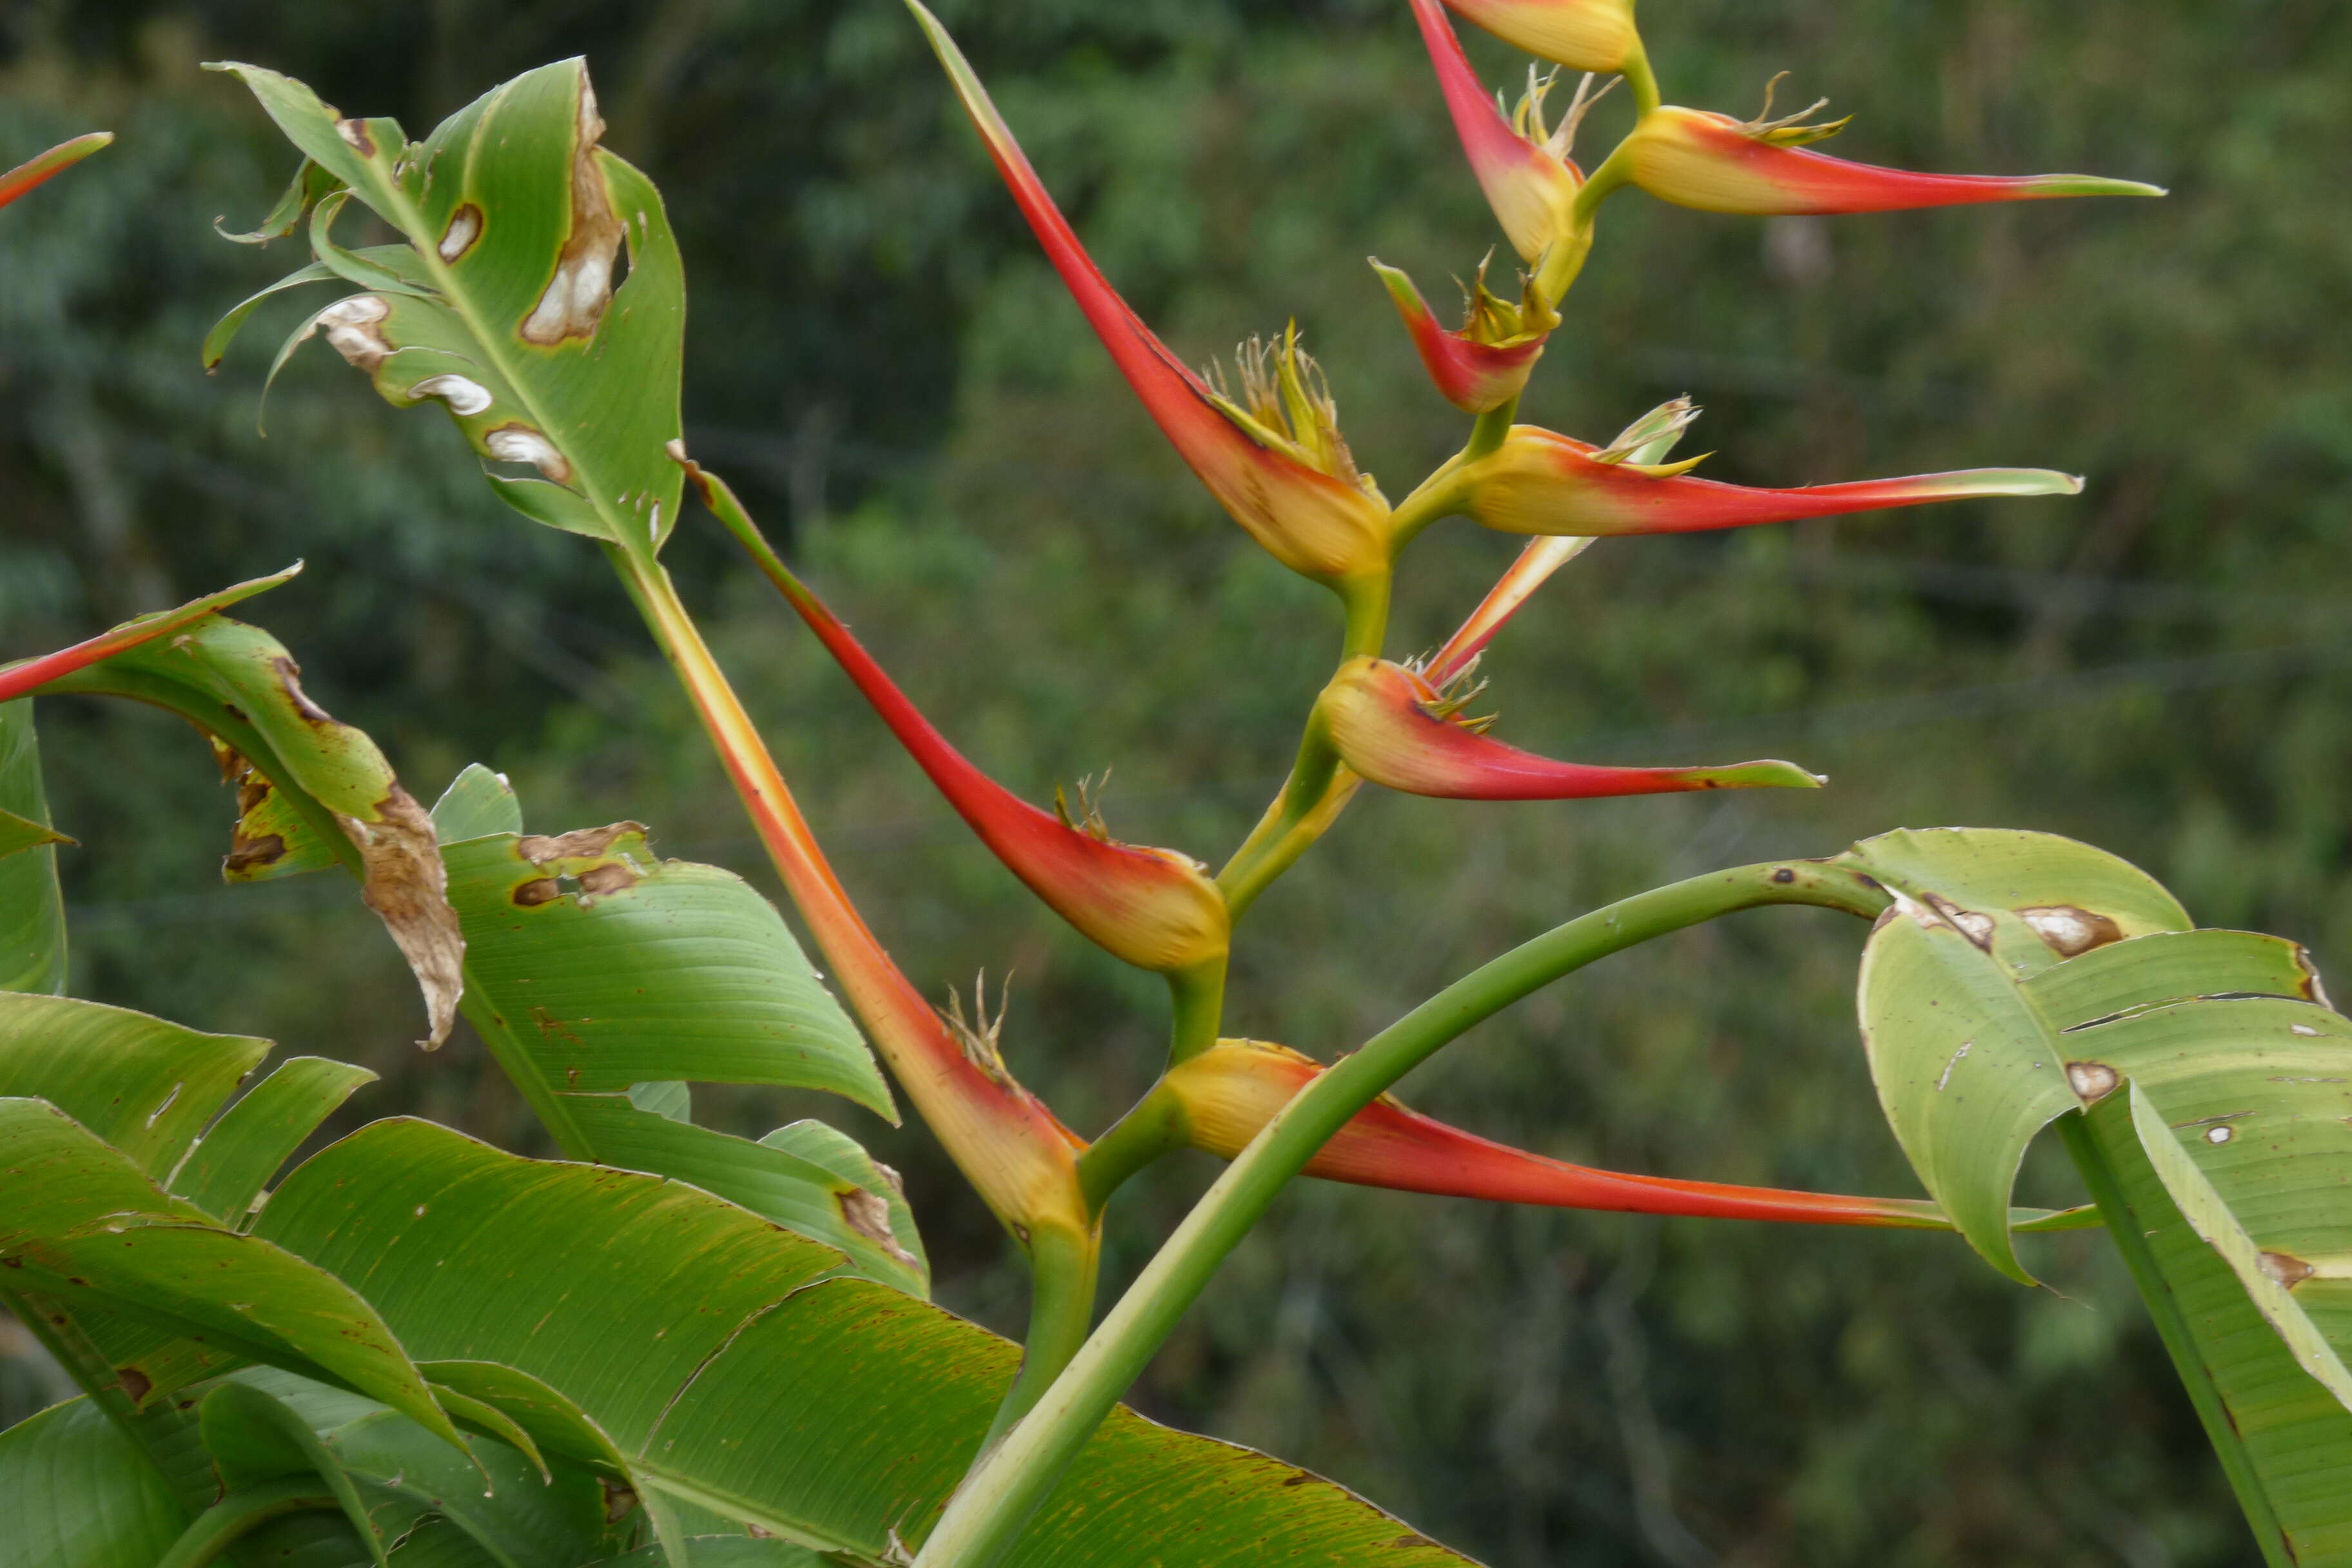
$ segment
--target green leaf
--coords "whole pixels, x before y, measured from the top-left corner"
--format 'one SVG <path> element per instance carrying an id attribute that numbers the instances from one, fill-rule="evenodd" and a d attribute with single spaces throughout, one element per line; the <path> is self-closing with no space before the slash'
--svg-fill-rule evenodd
<path id="1" fill-rule="evenodd" d="M 378 1077 L 365 1068 L 320 1058 L 304 1057 L 287 1060 L 228 1110 L 188 1153 L 170 1183 L 172 1189 L 216 1218 L 236 1226 L 257 1205 L 270 1177 L 354 1090 Z"/>
<path id="2" fill-rule="evenodd" d="M 265 1039 L 201 1033 L 139 1013 L 79 1000 L 29 994 L 0 994 L 0 1096 L 43 1099 L 125 1155 L 142 1173 L 160 1183 L 167 1180 L 202 1129 L 271 1049 Z"/>
<path id="3" fill-rule="evenodd" d="M 0 992 L 62 993 L 66 981 L 66 931 L 53 843 L 35 843 L 0 859 Z M 40 770 L 31 700 L 0 703 L 0 807 L 14 821 L 46 829 L 49 817 Z"/>
<path id="4" fill-rule="evenodd" d="M 322 203 L 311 228 L 318 260 L 371 289 L 314 318 L 333 346 L 397 406 L 438 398 L 481 458 L 534 466 L 541 478 L 520 486 L 493 478 L 493 489 L 533 520 L 611 541 L 650 559 L 676 523 L 684 477 L 667 451 L 680 437 L 678 400 L 684 315 L 683 269 L 658 195 L 642 174 L 596 144 L 604 130 L 582 60 L 542 67 L 502 85 L 450 118 L 418 147 L 406 148 L 394 121 L 343 120 L 300 83 L 256 67 L 229 64 L 291 141 L 410 241 L 416 268 L 355 267 L 325 232 L 334 214 Z M 614 289 L 624 245 L 627 277 Z"/>
<path id="5" fill-rule="evenodd" d="M 428 1517 L 446 1520 L 501 1568 L 568 1568 L 608 1548 L 604 1490 L 585 1471 L 566 1468 L 549 1479 L 525 1456 L 502 1444 L 476 1440 L 457 1450 L 407 1417 L 383 1405 L 283 1371 L 255 1369 L 234 1374 L 205 1397 L 202 1407 L 206 1436 L 226 1485 L 236 1489 L 286 1473 L 315 1472 L 335 1489 L 351 1521 L 374 1552 L 388 1554 Z"/>
<path id="6" fill-rule="evenodd" d="M 523 823 L 519 798 L 505 777 L 476 763 L 462 770 L 431 810 L 437 838 L 445 846 L 494 834 L 521 834 Z"/>
<path id="7" fill-rule="evenodd" d="M 2095 943 L 2186 927 L 2187 918 L 2162 888 L 2130 865 L 2077 842 L 2045 835 L 1966 829 L 1899 832 L 1866 841 L 1840 858 L 1872 874 L 1896 896 L 1896 903 L 1874 931 L 1862 963 L 1859 1009 L 1865 1047 L 1884 1109 L 1921 1180 L 1978 1252 L 2011 1279 L 2032 1282 L 2016 1258 L 2011 1237 L 2010 1193 L 2026 1145 L 2052 1119 L 2076 1105 L 2058 1031 L 2083 1017 L 2053 1021 L 2023 989 L 2027 979 Z"/>
<path id="8" fill-rule="evenodd" d="M 73 846 L 77 841 L 57 832 L 47 824 L 24 817 L 0 807 L 0 859 L 29 848 L 50 845 Z"/>
<path id="9" fill-rule="evenodd" d="M 1931 1192 L 1995 1265 L 2023 1278 L 1988 1210 L 2004 1203 L 2026 1143 L 2056 1119 L 2144 1295 L 2270 1561 L 2301 1567 L 2352 1563 L 2352 1379 L 2342 1361 L 2352 1340 L 2352 1023 L 2329 1008 L 2305 953 L 2282 940 L 2227 931 L 2137 932 L 2171 918 L 2134 871 L 2053 840 L 2051 869 L 2036 875 L 2014 854 L 2000 878 L 1971 876 L 1969 834 L 1949 833 L 1924 853 L 1878 875 L 1899 895 L 1864 955 L 1861 1006 L 1874 1075 L 1897 1134 Z"/>
<path id="10" fill-rule="evenodd" d="M 292 235 L 312 205 L 342 186 L 332 174 L 307 157 L 301 161 L 289 184 L 278 202 L 252 231 L 228 232 L 216 222 L 214 228 L 220 237 L 237 244 L 260 245 Z"/>
<path id="11" fill-rule="evenodd" d="M 975 1450 L 1018 1359 L 1014 1347 L 933 1307 L 866 1279 L 830 1278 L 842 1255 L 690 1187 L 645 1175 L 520 1159 L 422 1122 L 371 1125 L 292 1172 L 263 1210 L 256 1230 L 335 1273 L 366 1280 L 372 1300 L 438 1380 L 488 1396 L 453 1379 L 446 1360 L 499 1363 L 541 1381 L 577 1406 L 651 1488 L 807 1545 L 882 1559 L 893 1536 L 919 1541 Z M 1463 1561 L 1347 1492 L 1275 1459 L 1169 1430 L 1121 1411 L 1104 1426 L 1009 1562 L 1033 1568 L 1159 1562 L 1192 1568 L 1238 1568 L 1289 1560 L 1412 1568 Z M 549 1429 L 532 1429 L 544 1447 L 558 1452 Z"/>
<path id="12" fill-rule="evenodd" d="M 842 1095 L 888 1116 L 889 1094 L 860 1036 L 815 973 L 772 905 L 737 876 L 716 868 L 656 858 L 637 825 L 625 823 L 551 837 L 498 833 L 447 846 L 448 891 L 467 940 L 470 1016 L 561 1138 L 583 1136 L 559 1101 L 564 1095 L 622 1091 L 637 1083 L 672 1079 L 813 1088 Z M 593 1145 L 568 1141 L 565 1148 L 584 1152 Z"/>
<path id="13" fill-rule="evenodd" d="M 51 1407 L 0 1434 L 0 1568 L 152 1568 L 187 1523 L 170 1489 L 134 1442 L 89 1401 L 77 1399 Z"/>
<path id="14" fill-rule="evenodd" d="M 786 1128 L 784 1143 L 750 1142 L 640 1109 L 622 1095 L 568 1095 L 565 1105 L 603 1163 L 663 1174 L 694 1184 L 795 1231 L 842 1249 L 858 1272 L 920 1297 L 929 1295 L 929 1269 L 902 1197 L 854 1141 L 827 1128 L 838 1143 L 822 1145 L 806 1132 Z M 829 1163 L 805 1157 L 789 1145 L 824 1146 Z"/>
<path id="15" fill-rule="evenodd" d="M 85 1305 L 142 1322 L 173 1340 L 193 1341 L 214 1353 L 313 1370 L 393 1405 L 453 1443 L 457 1434 L 394 1334 L 369 1304 L 339 1280 L 268 1241 L 217 1226 L 186 1201 L 167 1196 L 126 1156 L 43 1100 L 0 1098 L 0 1143 L 8 1160 L 0 1169 L 0 1258 L 11 1289 L 37 1289 L 75 1312 Z M 190 1359 L 181 1356 L 123 1381 L 135 1406 L 165 1397 L 188 1380 L 173 1371 Z"/>
<path id="16" fill-rule="evenodd" d="M 428 1006 L 428 1046 L 446 1038 L 461 985 L 462 938 L 444 892 L 445 878 L 430 818 L 401 784 L 374 742 L 361 731 L 334 720 L 301 689 L 299 667 L 280 643 L 259 628 L 208 614 L 168 638 L 152 638 L 47 682 L 42 691 L 112 695 L 150 702 L 182 715 L 215 739 L 225 772 L 239 784 L 240 830 L 231 844 L 230 870 L 243 874 L 322 844 L 362 877 L 362 898 L 382 920 L 418 978 Z"/>
<path id="17" fill-rule="evenodd" d="M 685 1539 L 683 1555 L 666 1559 L 661 1547 L 648 1547 L 607 1560 L 593 1568 L 659 1568 L 666 1561 L 680 1568 L 834 1568 L 834 1560 L 798 1544 L 775 1539 L 761 1539 L 740 1535 L 701 1535 Z"/>

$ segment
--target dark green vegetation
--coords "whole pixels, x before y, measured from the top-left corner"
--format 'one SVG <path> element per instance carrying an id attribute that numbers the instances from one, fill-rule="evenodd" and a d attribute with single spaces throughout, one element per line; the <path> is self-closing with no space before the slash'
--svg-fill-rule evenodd
<path id="1" fill-rule="evenodd" d="M 2277 931 L 2340 953 L 2342 672 L 2329 618 L 2347 496 L 2341 273 L 2347 25 L 2320 6 L 2220 9 L 2159 25 L 2138 8 L 1654 5 L 1647 25 L 1709 102 L 1742 110 L 1782 64 L 1864 117 L 1840 150 L 1922 167 L 2095 167 L 2171 184 L 2172 202 L 1759 226 L 1618 204 L 1530 415 L 1601 432 L 1680 390 L 1704 400 L 1722 477 L 1772 483 L 2017 459 L 2086 472 L 2087 498 L 1595 551 L 1504 636 L 1487 667 L 1516 741 L 1601 761 L 1785 753 L 1832 775 L 1822 795 L 1479 809 L 1379 797 L 1256 915 L 1288 952 L 1237 976 L 1236 1027 L 1280 989 L 1288 1043 L 1328 1056 L 1507 942 L 1663 877 L 1765 855 L 1823 853 L 1892 822 L 1991 821 L 2084 835 L 2150 868 L 2207 923 Z M 193 348 L 222 303 L 298 261 L 194 243 L 204 221 L 257 216 L 289 161 L 237 91 L 186 65 L 213 53 L 270 60 L 341 100 L 426 123 L 498 78 L 586 42 L 620 149 L 666 183 L 693 277 L 688 432 L 792 529 L 803 565 L 974 756 L 1028 795 L 1117 762 L 1108 809 L 1122 836 L 1216 852 L 1237 838 L 1283 765 L 1298 702 L 1320 679 L 1322 606 L 1195 498 L 1030 248 L 895 6 L 780 19 L 681 5 L 634 21 L 447 5 L 435 22 L 169 20 L 90 5 L 15 40 L 4 153 L 111 122 L 123 142 L 7 232 L 5 647 L 14 656 L 308 553 L 318 569 L 261 611 L 329 707 L 378 736 L 422 792 L 478 754 L 513 774 L 541 828 L 639 816 L 668 850 L 765 876 L 688 718 L 587 554 L 497 512 L 430 423 L 395 420 L 323 353 L 280 383 L 265 447 L 250 433 L 257 348 L 204 383 Z M 2227 1494 L 2099 1237 L 2028 1241 L 2028 1265 L 2072 1300 L 2004 1286 L 1950 1238 L 1654 1224 L 1301 1188 L 1238 1258 L 1141 1391 L 1143 1407 L 1356 1480 L 1436 1535 L 1500 1562 L 2223 1561 L 2240 1547 Z M 1470 265 L 1488 236 L 1401 8 L 1192 5 L 948 13 L 1109 270 L 1186 354 L 1204 359 L 1299 299 L 1367 468 L 1416 473 L 1454 439 L 1359 258 L 1368 248 L 1431 279 Z M 1409 1087 L 1417 1103 L 1497 1136 L 1619 1167 L 1845 1190 L 1911 1190 L 1872 1100 L 1847 1002 L 1851 931 L 1796 916 L 1696 932 L 1533 1000 Z M 150 713 L 54 702 L 44 735 L 79 937 L 74 991 L 375 1067 L 352 1118 L 413 1108 L 529 1149 L 529 1119 L 470 1040 L 420 1058 L 411 982 L 347 886 L 215 887 L 210 859 L 230 816 L 185 731 Z M 1014 967 L 1013 1065 L 1090 1132 L 1150 1079 L 1158 997 L 1047 921 L 965 837 L 801 634 L 692 524 L 671 553 L 876 924 L 922 983 Z M 1011 1328 L 1018 1293 L 988 1220 L 926 1141 L 851 1129 L 909 1175 L 943 1301 Z M 1508 556 L 1497 541 L 1411 558 L 1403 623 L 1435 640 Z M 1206 1166 L 1162 1171 L 1121 1223 L 1160 1236 Z M 735 1130 L 755 1132 L 814 1107 L 746 1090 Z M 2053 1166 L 2023 1195 L 2070 1200 Z"/>

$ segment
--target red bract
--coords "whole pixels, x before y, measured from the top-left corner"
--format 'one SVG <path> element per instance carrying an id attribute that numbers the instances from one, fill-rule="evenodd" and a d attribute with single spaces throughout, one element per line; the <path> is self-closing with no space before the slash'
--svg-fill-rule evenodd
<path id="1" fill-rule="evenodd" d="M 229 605 L 286 582 L 302 570 L 300 563 L 279 573 L 233 585 L 174 609 L 139 617 L 68 647 L 0 668 L 0 702 L 25 696 L 62 677 L 150 641 L 181 630 Z"/>
<path id="2" fill-rule="evenodd" d="M 1484 733 L 1486 721 L 1461 719 L 1462 699 L 1450 697 L 1419 673 L 1389 661 L 1361 657 L 1344 665 L 1318 700 L 1318 717 L 1347 766 L 1370 782 L 1410 794 L 1447 799 L 1532 800 L 1610 797 L 1736 787 L 1816 787 L 1823 781 L 1787 762 L 1759 761 L 1717 767 L 1638 768 L 1598 766 L 1555 761 L 1509 746 Z"/>
<path id="3" fill-rule="evenodd" d="M 1160 973 L 1181 974 L 1223 962 L 1231 927 L 1223 898 L 1200 864 L 1174 851 L 1128 845 L 1109 839 L 1094 818 L 1082 826 L 1030 805 L 992 780 L 945 741 L 836 618 L 798 581 L 784 573 L 777 584 L 936 786 L 1001 861 L 1077 930 L 1123 961 Z"/>
<path id="4" fill-rule="evenodd" d="M 52 148 L 0 175 L 0 207 L 8 205 L 75 163 L 112 142 L 112 132 L 99 132 L 84 134 Z"/>
<path id="5" fill-rule="evenodd" d="M 1648 193 L 1675 205 L 1718 213 L 1758 215 L 1845 214 L 2087 195 L 2162 195 L 2159 186 L 2078 174 L 2012 177 L 1914 173 L 1832 158 L 1795 145 L 1831 134 L 1842 126 L 1737 121 L 1726 114 L 1666 106 L 1643 117 L 1623 145 L 1628 178 Z"/>
<path id="6" fill-rule="evenodd" d="M 1620 71 L 1641 52 L 1632 0 L 1444 0 L 1451 9 L 1486 30 L 1523 50 L 1576 70 L 1606 74 Z"/>
<path id="7" fill-rule="evenodd" d="M 1920 1201 L 1822 1194 L 1615 1173 L 1557 1161 L 1480 1138 L 1383 1097 L 1356 1115 L 1304 1169 L 1308 1175 L 1360 1185 L 1487 1200 L 1592 1210 L 1875 1226 L 1941 1226 L 1947 1224 L 1935 1205 Z M 1325 1071 L 1317 1062 L 1282 1046 L 1253 1041 L 1226 1040 L 1170 1071 L 1165 1085 L 1182 1110 L 1192 1144 L 1225 1159 L 1234 1157 L 1294 1096 Z"/>
<path id="8" fill-rule="evenodd" d="M 1482 86 L 1437 0 L 1412 0 L 1416 17 L 1465 153 L 1501 226 L 1523 261 L 1538 266 L 1545 294 L 1557 300 L 1577 270 L 1592 241 L 1590 225 L 1579 221 L 1577 207 L 1585 177 L 1569 154 L 1582 110 L 1591 101 L 1581 89 L 1557 128 L 1547 132 L 1541 121 L 1541 103 L 1548 82 L 1532 81 L 1515 119 L 1508 119 Z"/>
<path id="9" fill-rule="evenodd" d="M 1290 341 L 1284 354 L 1285 384 L 1271 409 L 1244 393 L 1247 409 L 1223 396 L 1176 359 L 1109 285 L 1051 198 L 950 37 L 916 0 L 908 0 L 1018 205 L 1060 276 L 1146 409 L 1204 485 L 1246 531 L 1287 567 L 1333 586 L 1385 574 L 1389 558 L 1389 506 L 1369 478 L 1357 473 L 1330 420 L 1330 407 Z"/>
<path id="10" fill-rule="evenodd" d="M 1664 466 L 1608 460 L 1591 445 L 1542 428 L 1516 426 L 1496 453 L 1464 467 L 1456 478 L 1464 509 L 1486 527 L 1514 533 L 1597 536 L 1707 531 L 1962 499 L 2076 494 L 2083 489 L 2080 478 L 2040 468 L 1987 468 L 1789 489 L 1748 488 L 1686 476 L 1689 462 Z"/>
<path id="11" fill-rule="evenodd" d="M 1494 295 L 1486 289 L 1484 264 L 1476 283 L 1465 290 L 1469 317 L 1459 331 L 1441 328 L 1418 289 L 1404 272 L 1374 260 L 1370 262 L 1392 299 L 1429 375 L 1444 397 L 1465 412 L 1481 415 L 1517 398 L 1544 348 L 1548 335 L 1559 321 L 1530 282 L 1517 306 Z"/>

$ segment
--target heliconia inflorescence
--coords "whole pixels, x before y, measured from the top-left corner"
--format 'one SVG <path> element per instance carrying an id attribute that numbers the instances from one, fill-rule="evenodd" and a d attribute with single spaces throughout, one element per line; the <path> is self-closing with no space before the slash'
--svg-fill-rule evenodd
<path id="1" fill-rule="evenodd" d="M 1835 1195 L 1623 1173 L 1569 1163 L 1493 1142 L 1414 1111 L 1385 1095 L 1355 1116 L 1304 1168 L 1307 1175 L 1355 1184 L 1442 1195 L 1580 1209 L 1816 1224 L 1948 1228 L 1935 1205 L 1913 1200 Z M 1299 1092 L 1326 1070 L 1312 1059 L 1286 1047 L 1259 1041 L 1227 1039 L 1170 1070 L 1162 1089 L 1180 1111 L 1187 1142 L 1206 1152 L 1231 1160 Z"/>
<path id="2" fill-rule="evenodd" d="M 1748 488 L 1689 476 L 1697 458 L 1669 465 L 1636 463 L 1583 441 L 1535 426 L 1515 426 L 1495 452 L 1463 466 L 1453 478 L 1464 510 L 1487 528 L 1519 534 L 1606 536 L 1717 530 L 1964 499 L 2077 494 L 2083 487 L 2080 478 L 2041 468 L 1987 468 L 1789 489 Z"/>
<path id="3" fill-rule="evenodd" d="M 1480 83 L 1438 0 L 1412 0 L 1415 15 L 1465 154 L 1504 232 L 1521 258 L 1537 268 L 1538 285 L 1548 299 L 1558 300 L 1581 266 L 1592 240 L 1590 218 L 1579 210 L 1586 179 L 1570 154 L 1582 114 L 1593 100 L 1581 85 L 1556 127 L 1545 128 L 1542 109 L 1550 80 L 1530 74 L 1528 89 L 1508 118 Z"/>
<path id="4" fill-rule="evenodd" d="M 1824 781 L 1786 761 L 1761 761 L 1711 767 L 1612 767 L 1559 762 L 1512 747 L 1485 733 L 1487 720 L 1465 719 L 1460 710 L 1469 697 L 1451 695 L 1414 669 L 1385 660 L 1361 657 L 1345 663 L 1318 699 L 1317 716 L 1346 765 L 1370 782 L 1409 794 L 1439 798 L 1504 801 L 1594 798 L 1746 787 L 1817 787 Z"/>
<path id="5" fill-rule="evenodd" d="M 1374 258 L 1370 264 L 1389 292 L 1430 377 L 1443 396 L 1466 413 L 1485 414 L 1518 397 L 1559 318 L 1528 277 L 1517 303 L 1496 295 L 1486 287 L 1486 264 L 1482 262 L 1475 281 L 1465 288 L 1466 318 L 1462 329 L 1443 329 L 1408 275 Z"/>
<path id="6" fill-rule="evenodd" d="M 0 174 L 0 206 L 5 206 L 85 158 L 112 143 L 112 132 L 97 132 L 72 138 Z"/>
<path id="7" fill-rule="evenodd" d="M 1495 36 L 1531 54 L 1578 71 L 1607 74 L 1624 70 L 1642 52 L 1634 20 L 1633 0 L 1444 0 L 1452 10 Z"/>
<path id="8" fill-rule="evenodd" d="M 2162 195 L 2162 188 L 2137 182 L 2079 174 L 2000 176 L 1915 173 L 1848 161 L 1805 150 L 1804 144 L 1832 136 L 1846 123 L 1803 124 L 1811 110 L 1778 121 L 1740 121 L 1722 113 L 1666 105 L 1643 117 L 1624 143 L 1625 173 L 1632 183 L 1662 200 L 1695 209 L 1734 215 L 1834 215 L 2093 195 Z"/>
<path id="9" fill-rule="evenodd" d="M 1358 472 L 1337 430 L 1329 397 L 1291 332 L 1273 350 L 1244 350 L 1239 399 L 1212 386 L 1176 358 L 1116 292 L 1077 239 L 949 34 L 916 0 L 908 0 L 1022 212 L 1070 292 L 1151 417 L 1204 485 L 1246 531 L 1288 568 L 1338 588 L 1386 574 L 1390 557 L 1390 506 L 1370 478 Z"/>
<path id="10" fill-rule="evenodd" d="M 1076 821 L 1066 811 L 1048 813 L 1017 797 L 965 758 L 929 721 L 843 624 L 764 544 L 730 489 L 698 465 L 688 463 L 688 472 L 710 507 L 735 528 L 768 575 L 941 794 L 1001 862 L 1080 932 L 1125 962 L 1152 972 L 1176 976 L 1221 967 L 1228 949 L 1231 924 L 1223 895 L 1200 863 L 1176 851 L 1113 841 L 1091 811 Z"/>

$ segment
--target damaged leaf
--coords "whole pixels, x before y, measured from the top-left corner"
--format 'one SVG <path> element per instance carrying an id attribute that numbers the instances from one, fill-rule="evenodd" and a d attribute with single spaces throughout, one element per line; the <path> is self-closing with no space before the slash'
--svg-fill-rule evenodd
<path id="1" fill-rule="evenodd" d="M 361 878 L 363 900 L 378 914 L 416 975 L 427 1005 L 429 1047 L 442 1043 L 452 1025 L 462 987 L 463 936 L 446 896 L 446 879 L 429 816 L 399 783 L 380 751 L 364 732 L 336 720 L 305 693 L 295 661 L 276 639 L 254 626 L 210 614 L 165 637 L 156 637 L 52 679 L 40 690 L 122 696 L 159 705 L 185 718 L 211 738 L 239 791 L 240 819 L 225 872 L 233 881 L 269 873 L 290 857 L 296 869 L 328 853 Z"/>
<path id="2" fill-rule="evenodd" d="M 2168 894 L 2126 863 L 2063 839 L 1950 830 L 1868 841 L 1844 859 L 1868 868 L 1896 898 L 1869 940 L 1859 1002 L 1871 1068 L 1892 1125 L 1925 1184 L 1990 1262 L 2026 1280 L 2000 1224 L 2026 1144 L 2057 1121 L 2273 1562 L 2341 1562 L 2352 1530 L 2352 1213 L 2341 1197 L 2352 1184 L 2352 1022 L 2333 1010 L 2306 953 L 2294 942 L 2246 932 L 2189 930 Z"/>
<path id="3" fill-rule="evenodd" d="M 566 1148 L 596 1158 L 566 1130 L 562 1095 L 621 1092 L 635 1084 L 667 1079 L 823 1089 L 888 1116 L 891 1100 L 865 1043 L 768 900 L 730 871 L 656 857 L 637 824 L 618 824 L 557 836 L 486 835 L 445 847 L 449 892 L 467 938 L 468 1014 Z"/>
<path id="4" fill-rule="evenodd" d="M 257 67 L 226 63 L 321 174 L 306 194 L 290 193 L 263 226 L 292 224 L 310 205 L 314 263 L 274 288 L 332 274 L 366 290 L 310 317 L 278 355 L 318 332 L 396 406 L 439 403 L 484 463 L 525 466 L 534 477 L 488 473 L 493 490 L 533 521 L 619 543 L 650 558 L 676 523 L 683 477 L 664 451 L 680 434 L 678 402 L 684 312 L 683 270 L 658 194 L 642 174 L 600 145 L 604 129 L 583 61 L 573 59 L 533 70 L 488 92 L 413 145 L 394 121 L 345 120 L 300 83 Z M 347 251 L 333 242 L 331 226 L 344 199 L 364 204 L 403 236 L 405 246 Z M 260 295 L 222 321 L 205 344 L 207 363 L 215 362 Z"/>

